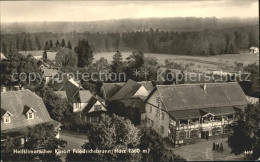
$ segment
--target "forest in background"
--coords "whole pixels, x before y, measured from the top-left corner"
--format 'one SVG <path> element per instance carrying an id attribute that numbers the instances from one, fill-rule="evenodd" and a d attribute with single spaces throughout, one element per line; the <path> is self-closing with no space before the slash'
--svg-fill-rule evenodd
<path id="1" fill-rule="evenodd" d="M 43 50 L 47 41 L 52 44 L 63 39 L 67 42 L 69 41 L 73 49 L 80 40 L 84 39 L 88 41 L 95 53 L 102 52 L 109 52 L 118 50 L 123 51 L 139 51 L 153 53 L 192 55 L 208 56 L 222 54 L 235 54 L 246 51 L 252 46 L 259 46 L 259 27 L 258 20 L 253 18 L 249 19 L 236 19 L 198 18 L 153 18 L 149 19 L 128 19 L 92 22 L 63 22 L 23 23 L 3 23 L 1 31 L 1 52 L 6 53 L 11 53 L 23 50 Z"/>

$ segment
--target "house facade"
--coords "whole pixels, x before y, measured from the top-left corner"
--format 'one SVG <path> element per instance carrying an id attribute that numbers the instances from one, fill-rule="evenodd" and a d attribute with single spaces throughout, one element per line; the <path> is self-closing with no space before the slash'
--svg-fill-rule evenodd
<path id="1" fill-rule="evenodd" d="M 255 54 L 255 53 L 259 53 L 259 48 L 257 47 L 251 47 L 249 50 L 249 52 Z"/>
<path id="2" fill-rule="evenodd" d="M 158 132 L 162 137 L 170 139 L 168 140 L 176 145 L 180 145 L 184 143 L 188 143 L 201 138 L 207 138 L 212 136 L 231 133 L 230 127 L 237 119 L 237 113 L 243 110 L 248 101 L 239 84 L 235 82 L 228 83 L 218 83 L 196 84 L 174 85 L 157 85 L 156 87 L 145 100 L 145 113 L 143 113 L 141 117 L 142 123 Z"/>
<path id="3" fill-rule="evenodd" d="M 1 115 L 2 119 L 1 124 L 1 140 L 4 141 L 9 136 L 21 140 L 22 145 L 27 139 L 28 128 L 36 126 L 40 124 L 44 124 L 53 125 L 57 133 L 56 137 L 59 138 L 59 128 L 60 124 L 57 122 L 51 119 L 49 114 L 44 104 L 42 99 L 34 93 L 29 90 L 25 89 L 26 90 L 9 91 L 5 91 L 1 92 Z"/>

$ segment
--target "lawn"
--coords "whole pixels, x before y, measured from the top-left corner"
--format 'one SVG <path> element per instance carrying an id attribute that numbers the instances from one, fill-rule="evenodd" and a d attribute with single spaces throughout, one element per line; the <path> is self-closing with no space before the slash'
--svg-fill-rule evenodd
<path id="1" fill-rule="evenodd" d="M 198 143 L 189 145 L 183 146 L 176 148 L 173 149 L 173 152 L 188 160 L 194 161 L 201 160 L 205 160 L 216 161 L 223 160 L 227 161 L 236 160 L 243 160 L 244 158 L 244 156 L 243 155 L 239 155 L 237 156 L 233 154 L 231 154 L 231 150 L 228 146 L 227 142 L 227 138 L 222 138 L 220 139 L 213 139 L 208 141 L 206 140 L 202 141 Z M 213 142 L 216 142 L 223 143 L 223 148 L 224 148 L 223 152 L 217 151 L 213 151 L 212 148 Z"/>

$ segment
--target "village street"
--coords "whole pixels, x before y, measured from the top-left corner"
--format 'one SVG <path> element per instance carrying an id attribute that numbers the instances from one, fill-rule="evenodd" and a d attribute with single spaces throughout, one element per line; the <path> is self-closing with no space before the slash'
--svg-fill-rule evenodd
<path id="1" fill-rule="evenodd" d="M 67 144 L 65 148 L 64 149 L 64 150 L 81 149 L 81 147 L 84 143 L 88 141 L 86 135 L 81 134 L 77 134 L 77 135 L 73 133 L 69 132 L 61 132 L 60 137 L 61 140 L 63 140 L 67 141 Z M 65 161 L 66 155 L 67 154 L 60 154 L 62 162 L 63 161 Z"/>
<path id="2" fill-rule="evenodd" d="M 233 154 L 230 153 L 231 151 L 226 141 L 227 141 L 227 138 L 221 138 L 219 139 L 205 140 L 198 143 L 189 145 L 183 146 L 176 148 L 173 149 L 173 152 L 178 155 L 179 155 L 187 160 L 195 161 L 198 160 L 209 160 L 214 161 L 223 160 L 227 161 L 232 160 L 243 160 L 244 158 L 244 156 L 243 155 L 239 155 L 237 156 Z M 222 152 L 214 150 L 215 151 L 212 150 L 213 144 L 213 142 L 223 143 L 224 150 Z"/>

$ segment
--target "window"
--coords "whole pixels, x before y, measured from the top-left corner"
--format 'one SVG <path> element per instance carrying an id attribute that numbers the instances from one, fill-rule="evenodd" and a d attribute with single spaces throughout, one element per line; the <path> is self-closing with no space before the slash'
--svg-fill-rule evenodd
<path id="1" fill-rule="evenodd" d="M 7 117 L 6 115 L 3 119 L 4 123 L 10 123 L 11 121 L 9 114 Z"/>
<path id="2" fill-rule="evenodd" d="M 164 126 L 161 126 L 161 134 L 164 134 Z"/>
<path id="3" fill-rule="evenodd" d="M 161 115 L 161 120 L 164 120 L 164 117 L 165 115 L 163 111 Z"/>
<path id="4" fill-rule="evenodd" d="M 179 133 L 179 139 L 186 139 L 186 133 L 187 132 L 183 131 Z"/>
<path id="5" fill-rule="evenodd" d="M 150 105 L 150 110 L 149 112 L 151 115 L 152 111 L 152 107 Z"/>
<path id="6" fill-rule="evenodd" d="M 100 105 L 95 105 L 94 108 L 95 111 L 101 111 L 102 110 L 102 106 Z"/>
<path id="7" fill-rule="evenodd" d="M 159 113 L 159 109 L 157 109 L 156 114 L 155 116 L 158 117 Z"/>
<path id="8" fill-rule="evenodd" d="M 32 112 L 28 112 L 27 114 L 27 118 L 30 119 L 34 119 L 34 113 Z"/>
<path id="9" fill-rule="evenodd" d="M 149 127 L 153 127 L 154 121 L 152 120 L 147 118 L 147 124 Z"/>
<path id="10" fill-rule="evenodd" d="M 76 108 L 79 108 L 80 107 L 80 103 L 76 103 Z"/>
<path id="11" fill-rule="evenodd" d="M 216 127 L 212 129 L 212 135 L 220 135 L 221 133 L 221 128 L 217 127 Z"/>
<path id="12" fill-rule="evenodd" d="M 96 123 L 99 122 L 99 117 L 90 117 L 90 122 Z"/>
<path id="13" fill-rule="evenodd" d="M 191 130 L 190 133 L 190 138 L 198 138 L 198 130 Z"/>

